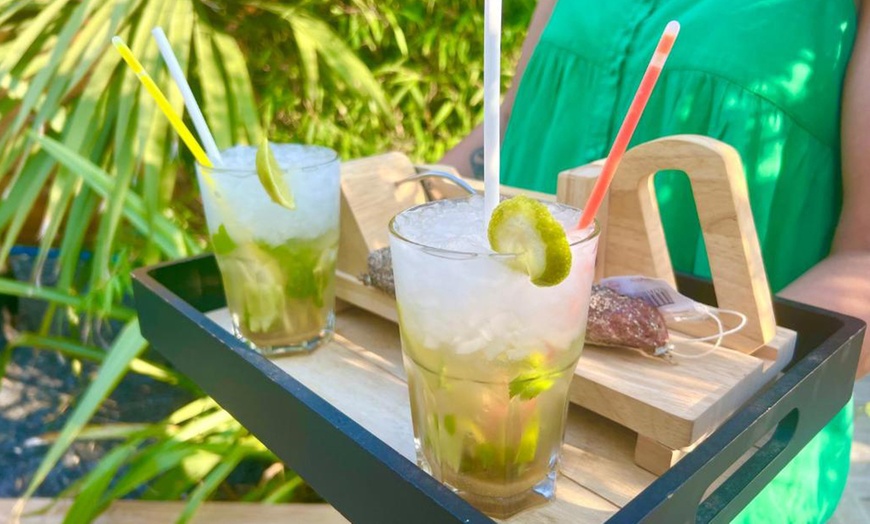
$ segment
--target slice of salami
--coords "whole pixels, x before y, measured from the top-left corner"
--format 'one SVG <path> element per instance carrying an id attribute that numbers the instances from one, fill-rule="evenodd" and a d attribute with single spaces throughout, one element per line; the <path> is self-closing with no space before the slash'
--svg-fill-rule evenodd
<path id="1" fill-rule="evenodd" d="M 664 318 L 658 310 L 641 299 L 625 296 L 605 286 L 595 285 L 592 290 L 587 324 L 586 343 L 594 345 L 617 346 L 638 349 L 656 355 L 668 344 L 668 333 Z"/>

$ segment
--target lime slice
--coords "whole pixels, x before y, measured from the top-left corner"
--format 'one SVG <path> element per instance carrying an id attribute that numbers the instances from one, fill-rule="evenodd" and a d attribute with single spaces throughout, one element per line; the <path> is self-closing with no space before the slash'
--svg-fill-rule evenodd
<path id="1" fill-rule="evenodd" d="M 567 236 L 562 226 L 552 215 L 546 205 L 524 195 L 519 195 L 500 203 L 494 210 L 488 228 L 488 238 L 492 249 L 498 253 L 516 254 L 515 264 L 518 269 L 528 274 L 533 284 L 543 287 L 557 285 L 567 277 L 571 270 L 572 256 Z"/>
<path id="2" fill-rule="evenodd" d="M 291 189 L 269 145 L 268 140 L 264 140 L 258 149 L 256 156 L 256 170 L 261 183 L 272 201 L 288 209 L 295 209 L 295 203 Z"/>

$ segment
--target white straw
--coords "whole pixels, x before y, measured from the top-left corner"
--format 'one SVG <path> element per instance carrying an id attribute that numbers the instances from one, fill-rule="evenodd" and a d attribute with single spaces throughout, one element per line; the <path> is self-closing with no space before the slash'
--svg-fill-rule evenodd
<path id="1" fill-rule="evenodd" d="M 199 107 L 169 42 L 162 28 L 158 26 L 153 29 L 151 33 L 155 40 L 172 77 L 181 93 L 186 107 L 193 123 L 201 139 L 203 146 L 214 165 L 219 166 L 223 164 L 219 149 Z"/>
<path id="2" fill-rule="evenodd" d="M 485 219 L 487 228 L 494 208 L 499 204 L 500 187 L 500 97 L 502 0 L 485 0 L 484 70 L 484 159 Z"/>

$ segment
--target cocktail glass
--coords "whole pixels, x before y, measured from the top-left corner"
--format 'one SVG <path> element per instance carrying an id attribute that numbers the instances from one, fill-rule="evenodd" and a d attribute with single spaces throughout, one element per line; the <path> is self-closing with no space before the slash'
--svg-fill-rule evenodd
<path id="1" fill-rule="evenodd" d="M 554 287 L 537 287 L 512 264 L 515 255 L 494 254 L 488 247 L 483 232 L 483 202 L 478 196 L 470 199 L 437 201 L 412 208 L 396 216 L 390 224 L 392 255 L 404 360 L 408 382 L 418 464 L 484 512 L 501 518 L 553 498 L 567 410 L 568 390 L 583 344 L 597 245 L 598 226 L 569 234 L 572 256 L 570 275 Z M 580 211 L 552 203 L 549 208 L 566 229 L 577 223 Z"/>
<path id="2" fill-rule="evenodd" d="M 338 248 L 340 187 L 338 155 L 330 149 L 317 146 L 274 143 L 271 148 L 295 200 L 295 209 L 289 209 L 273 202 L 259 179 L 255 163 L 257 148 L 239 145 L 222 152 L 223 165 L 219 168 L 196 166 L 210 236 L 222 278 L 235 334 L 264 354 L 310 351 L 331 338 L 334 330 L 334 306 L 335 268 Z"/>

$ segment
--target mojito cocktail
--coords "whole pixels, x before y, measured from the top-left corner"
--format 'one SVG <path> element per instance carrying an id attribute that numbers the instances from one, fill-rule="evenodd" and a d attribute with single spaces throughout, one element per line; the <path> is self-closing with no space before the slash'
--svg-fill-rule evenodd
<path id="1" fill-rule="evenodd" d="M 257 147 L 237 146 L 222 152 L 223 165 L 219 168 L 197 167 L 210 236 L 222 277 L 234 331 L 263 353 L 311 350 L 332 336 L 334 325 L 334 286 L 339 230 L 339 161 L 335 152 L 324 147 L 274 143 L 271 147 L 277 167 L 274 173 L 292 200 L 293 210 L 274 201 L 258 175 Z"/>
<path id="2" fill-rule="evenodd" d="M 567 409 L 568 388 L 583 346 L 587 311 L 594 270 L 598 231 L 594 228 L 570 233 L 564 249 L 570 250 L 560 283 L 535 284 L 519 265 L 521 255 L 493 253 L 485 235 L 482 198 L 437 201 L 402 212 L 391 222 L 391 242 L 404 360 L 408 378 L 415 442 L 420 465 L 483 511 L 497 517 L 505 517 L 527 507 L 552 498 Z M 578 221 L 579 210 L 551 203 L 548 211 L 567 230 Z"/>

